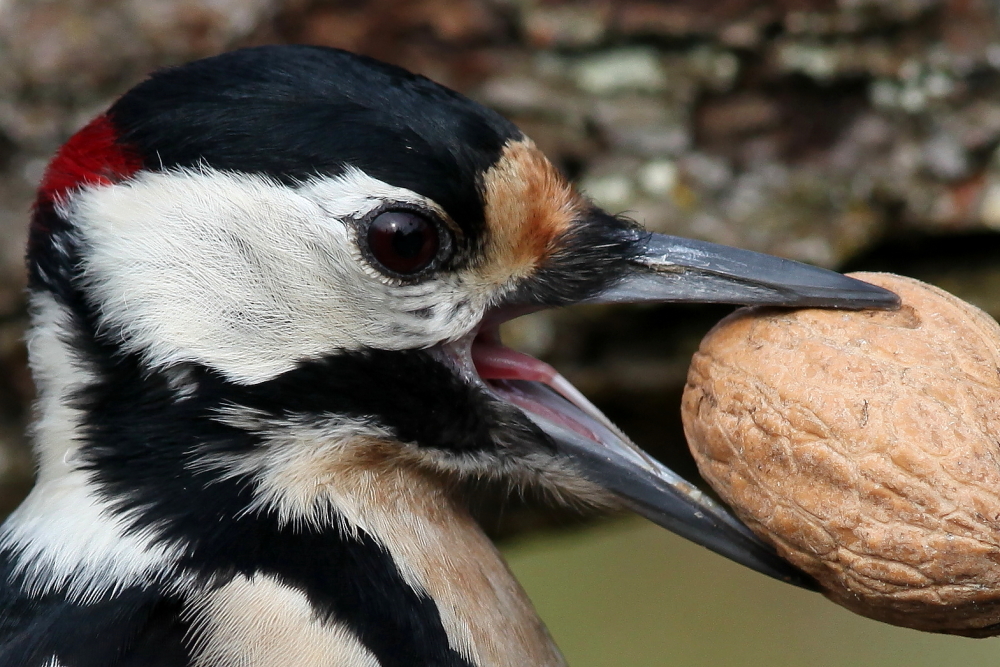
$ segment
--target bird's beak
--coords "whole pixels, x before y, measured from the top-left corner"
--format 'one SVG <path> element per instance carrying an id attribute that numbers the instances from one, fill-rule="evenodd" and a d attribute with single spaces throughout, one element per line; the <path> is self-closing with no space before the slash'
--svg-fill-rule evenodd
<path id="1" fill-rule="evenodd" d="M 651 233 L 644 241 L 644 248 L 634 261 L 634 270 L 618 283 L 587 301 L 598 303 L 687 302 L 854 309 L 890 309 L 899 307 L 899 297 L 885 289 L 830 271 L 782 258 L 707 242 Z"/>
<path id="2" fill-rule="evenodd" d="M 564 378 L 545 363 L 502 346 L 497 331 L 498 323 L 529 310 L 538 310 L 538 304 L 518 303 L 504 305 L 487 317 L 465 354 L 479 378 L 495 396 L 516 406 L 555 442 L 558 452 L 573 463 L 587 478 L 617 495 L 623 502 L 655 523 L 750 568 L 786 582 L 812 588 L 814 582 L 787 563 L 724 508 L 633 444 L 619 429 Z M 758 253 L 697 241 L 655 234 L 635 239 L 641 248 L 623 277 L 603 292 L 584 300 L 588 303 L 653 302 L 704 302 L 801 307 L 824 307 L 853 309 L 898 307 L 899 299 L 889 291 L 830 271 Z"/>

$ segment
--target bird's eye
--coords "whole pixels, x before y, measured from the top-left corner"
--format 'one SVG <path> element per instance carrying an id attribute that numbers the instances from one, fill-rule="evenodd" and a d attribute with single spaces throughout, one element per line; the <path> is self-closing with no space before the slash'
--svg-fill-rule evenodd
<path id="1" fill-rule="evenodd" d="M 440 244 L 439 233 L 437 227 L 421 215 L 408 211 L 394 210 L 381 213 L 372 220 L 368 228 L 367 241 L 372 257 L 385 268 L 394 273 L 408 275 L 417 273 L 428 266 L 437 255 Z"/>

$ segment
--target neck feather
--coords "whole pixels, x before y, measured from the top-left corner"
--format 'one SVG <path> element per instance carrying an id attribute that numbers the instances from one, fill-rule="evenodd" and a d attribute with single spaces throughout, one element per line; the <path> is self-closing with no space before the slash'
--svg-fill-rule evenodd
<path id="1" fill-rule="evenodd" d="M 25 595 L 61 594 L 78 603 L 113 599 L 122 590 L 138 587 L 178 601 L 191 630 L 192 650 L 207 666 L 228 650 L 237 661 L 285 649 L 276 636 L 294 646 L 319 633 L 325 640 L 308 644 L 326 649 L 303 653 L 299 665 L 325 665 L 332 656 L 354 656 L 342 664 L 379 665 L 437 664 L 456 667 L 557 666 L 564 663 L 526 597 L 495 548 L 440 478 L 407 461 L 402 444 L 359 422 L 330 416 L 321 420 L 261 424 L 252 411 L 233 410 L 219 379 L 209 373 L 172 375 L 144 373 L 138 359 L 83 349 L 73 341 L 79 334 L 67 310 L 45 294 L 35 299 L 35 327 L 30 349 L 39 391 L 35 436 L 40 478 L 30 497 L 2 528 L 0 548 L 11 554 Z M 241 614 L 255 604 L 281 608 L 279 615 Z"/>
<path id="2" fill-rule="evenodd" d="M 372 438 L 331 439 L 322 437 L 323 428 L 289 428 L 275 434 L 254 461 L 245 460 L 239 465 L 258 469 L 257 503 L 271 508 L 287 522 L 322 530 L 338 524 L 341 530 L 369 534 L 388 552 L 397 571 L 409 587 L 433 600 L 451 646 L 473 664 L 482 667 L 508 665 L 563 665 L 562 659 L 524 593 L 496 549 L 464 507 L 452 496 L 444 480 L 407 462 L 399 454 L 401 444 Z"/>

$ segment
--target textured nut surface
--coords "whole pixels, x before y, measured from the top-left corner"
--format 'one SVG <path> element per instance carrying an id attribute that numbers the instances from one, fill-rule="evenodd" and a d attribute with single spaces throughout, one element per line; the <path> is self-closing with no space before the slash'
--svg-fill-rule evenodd
<path id="1" fill-rule="evenodd" d="M 818 579 L 828 597 L 858 613 L 898 625 L 931 631 L 978 636 L 1000 634 L 1000 326 L 985 313 L 945 292 L 915 280 L 888 274 L 853 274 L 857 278 L 888 288 L 902 297 L 903 307 L 896 312 L 809 310 L 742 309 L 721 322 L 706 336 L 690 367 L 682 408 L 685 432 L 703 476 L 755 532 L 777 546 L 781 555 Z"/>

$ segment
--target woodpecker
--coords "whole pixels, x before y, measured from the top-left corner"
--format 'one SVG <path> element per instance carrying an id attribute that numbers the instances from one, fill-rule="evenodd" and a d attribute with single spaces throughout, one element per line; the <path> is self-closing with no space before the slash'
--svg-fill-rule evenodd
<path id="1" fill-rule="evenodd" d="M 542 490 L 557 501 L 587 505 L 625 504 L 667 528 L 770 576 L 805 585 L 806 581 L 730 514 L 642 451 L 549 365 L 502 345 L 499 324 L 530 311 L 579 303 L 693 301 L 849 308 L 892 308 L 895 295 L 835 273 L 752 252 L 645 232 L 633 223 L 600 210 L 572 187 L 516 126 L 469 99 L 404 70 L 336 49 L 273 45 L 236 51 L 152 74 L 71 138 L 53 158 L 40 187 L 29 234 L 30 363 L 39 390 L 33 432 L 38 482 L 0 529 L 0 667 L 550 667 L 564 661 L 498 552 L 471 517 L 458 481 L 488 479 Z"/>

